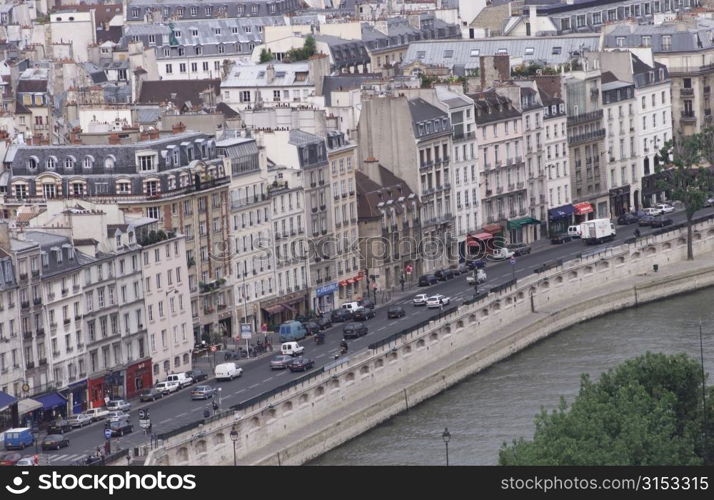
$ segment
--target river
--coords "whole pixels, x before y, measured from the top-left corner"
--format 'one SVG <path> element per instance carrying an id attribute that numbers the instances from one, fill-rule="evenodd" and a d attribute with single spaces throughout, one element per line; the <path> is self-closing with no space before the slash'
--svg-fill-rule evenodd
<path id="1" fill-rule="evenodd" d="M 534 431 L 534 417 L 543 407 L 549 410 L 557 407 L 562 395 L 569 404 L 578 392 L 581 373 L 588 373 L 593 378 L 622 362 L 647 352 L 684 353 L 699 359 L 699 318 L 703 323 L 703 347 L 705 370 L 711 374 L 714 367 L 714 288 L 684 295 L 611 314 L 568 328 L 489 368 L 466 379 L 448 390 L 376 427 L 313 461 L 309 465 L 445 465 L 445 446 L 441 436 L 447 426 L 451 435 L 449 445 L 450 465 L 493 465 L 498 463 L 498 451 L 503 443 L 519 437 L 531 439 Z"/>

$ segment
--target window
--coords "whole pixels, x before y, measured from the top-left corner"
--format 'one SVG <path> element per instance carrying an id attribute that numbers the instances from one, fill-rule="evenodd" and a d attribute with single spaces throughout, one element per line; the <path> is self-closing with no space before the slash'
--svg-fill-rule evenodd
<path id="1" fill-rule="evenodd" d="M 662 35 L 661 42 L 661 50 L 671 50 L 671 44 L 672 36 L 670 35 Z"/>
<path id="2" fill-rule="evenodd" d="M 651 36 L 647 35 L 645 35 L 641 37 L 641 43 L 642 47 L 650 47 L 651 45 Z"/>
<path id="3" fill-rule="evenodd" d="M 533 55 L 534 53 L 534 48 L 532 47 L 526 47 L 525 50 L 525 54 L 526 56 Z"/>
<path id="4" fill-rule="evenodd" d="M 171 74 L 173 73 L 172 68 L 172 64 L 166 64 L 165 67 L 165 71 L 167 74 Z"/>
<path id="5" fill-rule="evenodd" d="M 478 57 L 480 53 L 480 49 L 471 49 L 470 53 L 470 57 Z M 423 52 L 422 54 L 424 54 Z M 423 56 L 422 57 L 423 59 Z"/>
<path id="6" fill-rule="evenodd" d="M 185 73 L 186 71 L 186 64 L 184 63 L 180 63 L 179 66 L 179 72 L 181 73 Z"/>
<path id="7" fill-rule="evenodd" d="M 554 46 L 552 49 L 552 55 L 557 55 L 561 54 L 562 48 L 563 47 L 558 46 Z"/>
<path id="8" fill-rule="evenodd" d="M 616 43 L 617 47 L 624 47 L 625 37 L 621 37 L 619 36 L 617 37 L 616 38 Z"/>

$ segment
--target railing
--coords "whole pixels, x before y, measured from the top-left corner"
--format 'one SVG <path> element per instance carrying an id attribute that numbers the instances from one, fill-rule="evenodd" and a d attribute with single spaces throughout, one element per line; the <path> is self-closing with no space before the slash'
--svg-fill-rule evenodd
<path id="1" fill-rule="evenodd" d="M 592 141 L 599 140 L 605 137 L 605 129 L 599 129 L 597 130 L 574 136 L 568 138 L 569 145 Z"/>
<path id="2" fill-rule="evenodd" d="M 455 135 L 453 137 L 453 141 L 454 143 L 468 140 L 475 138 L 475 133 L 476 132 L 472 131 L 471 132 L 467 132 L 463 134 Z"/>
<path id="3" fill-rule="evenodd" d="M 694 89 L 692 88 L 681 88 L 680 90 L 680 94 L 683 96 L 693 96 L 694 92 Z"/>
<path id="4" fill-rule="evenodd" d="M 684 121 L 696 121 L 696 117 L 694 113 L 695 112 L 681 111 L 681 120 Z"/>
<path id="5" fill-rule="evenodd" d="M 603 118 L 603 109 L 598 110 L 579 114 L 577 115 L 567 117 L 567 122 L 568 126 L 595 120 Z"/>

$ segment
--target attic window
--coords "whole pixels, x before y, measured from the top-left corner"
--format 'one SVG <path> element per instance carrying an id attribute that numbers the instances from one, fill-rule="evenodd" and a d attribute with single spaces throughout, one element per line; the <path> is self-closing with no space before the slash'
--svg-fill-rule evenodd
<path id="1" fill-rule="evenodd" d="M 191 35 L 195 37 L 199 36 L 198 35 L 198 30 L 194 29 L 191 30 Z"/>
<path id="2" fill-rule="evenodd" d="M 470 57 L 475 57 L 479 56 L 480 52 L 480 49 L 471 49 L 470 53 Z"/>
<path id="3" fill-rule="evenodd" d="M 552 55 L 560 55 L 561 53 L 562 48 L 559 46 L 554 46 L 552 50 Z"/>
<path id="4" fill-rule="evenodd" d="M 453 50 L 445 50 L 443 54 L 443 57 L 446 58 L 452 58 L 453 56 Z"/>
<path id="5" fill-rule="evenodd" d="M 424 51 L 417 51 L 417 59 L 424 59 L 426 54 L 426 52 Z"/>
<path id="6" fill-rule="evenodd" d="M 234 34 L 238 34 L 238 27 L 232 27 L 232 33 Z"/>
<path id="7" fill-rule="evenodd" d="M 534 48 L 532 47 L 527 47 L 526 46 L 524 55 L 533 55 L 534 53 Z"/>
<path id="8" fill-rule="evenodd" d="M 505 48 L 499 48 L 496 53 L 496 54 L 500 55 L 504 54 L 508 54 L 508 50 Z"/>

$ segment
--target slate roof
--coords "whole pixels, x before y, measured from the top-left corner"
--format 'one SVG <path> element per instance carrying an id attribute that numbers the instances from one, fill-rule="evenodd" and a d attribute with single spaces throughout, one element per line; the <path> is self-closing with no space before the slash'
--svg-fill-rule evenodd
<path id="1" fill-rule="evenodd" d="M 714 19 L 697 19 L 696 25 L 688 24 L 681 22 L 668 22 L 657 25 L 637 25 L 625 24 L 617 25 L 608 32 L 603 35 L 603 46 L 609 48 L 619 47 L 617 38 L 621 38 L 622 47 L 642 47 L 642 35 L 650 36 L 650 45 L 654 53 L 693 52 L 714 49 L 714 41 L 711 40 L 710 33 L 714 28 Z M 670 37 L 670 48 L 664 48 L 662 38 L 665 34 Z"/>
<path id="2" fill-rule="evenodd" d="M 408 99 L 408 105 L 411 116 L 414 136 L 419 140 L 442 134 L 446 132 L 451 132 L 451 124 L 447 113 L 429 103 L 421 98 Z"/>
<path id="3" fill-rule="evenodd" d="M 225 103 L 221 102 L 216 107 L 216 111 L 222 114 L 227 118 L 235 118 L 240 116 L 238 112 Z"/>
<path id="4" fill-rule="evenodd" d="M 476 112 L 475 120 L 477 124 L 489 123 L 506 119 L 515 118 L 522 114 L 511 105 L 511 101 L 506 97 L 499 95 L 493 88 L 486 91 L 468 95 L 474 100 Z"/>
<path id="5" fill-rule="evenodd" d="M 248 65 L 234 66 L 229 76 L 223 80 L 222 87 L 260 87 L 273 86 L 277 87 L 290 86 L 313 86 L 312 80 L 309 74 L 309 65 L 305 62 L 298 62 L 294 63 L 270 63 L 254 65 Z M 275 76 L 272 82 L 268 84 L 267 77 L 267 68 L 268 64 L 272 64 L 275 72 Z"/>
<path id="6" fill-rule="evenodd" d="M 381 81 L 381 74 L 376 73 L 370 74 L 350 74 L 352 73 L 332 76 L 327 76 L 323 77 L 323 94 L 325 97 L 326 106 L 331 106 L 331 93 L 335 91 L 342 91 L 358 89 L 365 83 L 375 81 Z"/>
<path id="7" fill-rule="evenodd" d="M 401 203 L 398 203 L 399 198 L 403 197 L 406 201 L 413 192 L 405 181 L 395 175 L 389 170 L 380 164 L 377 169 L 375 179 L 370 178 L 362 172 L 355 171 L 358 219 L 373 219 L 382 217 L 380 209 L 378 205 L 380 202 L 386 205 L 390 200 L 394 203 L 387 205 L 394 208 L 396 213 L 401 214 L 403 210 Z M 414 197 L 411 200 L 416 200 L 418 205 L 418 198 Z"/>
<path id="8" fill-rule="evenodd" d="M 173 102 L 178 109 L 181 109 L 188 100 L 195 105 L 202 102 L 200 94 L 212 87 L 215 97 L 220 95 L 221 79 L 201 79 L 199 80 L 173 80 L 143 81 L 141 86 L 140 93 L 137 103 L 142 104 L 157 104 L 169 102 Z M 172 93 L 176 93 L 176 97 L 172 98 Z"/>

